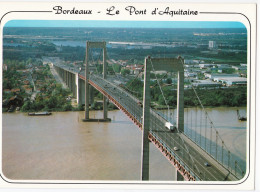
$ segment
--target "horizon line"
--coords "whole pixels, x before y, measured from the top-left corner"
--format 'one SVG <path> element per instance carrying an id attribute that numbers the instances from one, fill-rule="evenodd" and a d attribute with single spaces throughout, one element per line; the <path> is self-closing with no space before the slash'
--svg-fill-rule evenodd
<path id="1" fill-rule="evenodd" d="M 199 29 L 206 28 L 210 29 L 223 28 L 238 28 L 243 29 L 241 28 L 247 29 L 243 23 L 235 21 L 128 21 L 94 20 L 86 20 L 88 21 L 80 20 L 9 20 L 4 26 L 4 28 L 19 27 L 27 27 L 42 28 L 46 27 L 53 28 L 63 28 L 61 27 L 68 28 L 164 28 L 175 29 L 173 28 Z"/>

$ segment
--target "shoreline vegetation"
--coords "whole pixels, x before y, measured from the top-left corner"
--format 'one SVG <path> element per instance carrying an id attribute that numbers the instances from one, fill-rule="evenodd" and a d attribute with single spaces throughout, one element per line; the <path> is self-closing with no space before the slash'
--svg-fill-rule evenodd
<path id="1" fill-rule="evenodd" d="M 67 111 L 60 109 L 51 109 L 47 111 L 46 110 L 34 111 L 23 111 L 21 110 L 16 112 L 28 113 L 35 112 L 73 112 L 84 111 L 84 106 L 80 107 L 82 108 L 72 108 L 72 110 L 67 110 Z M 246 106 L 238 106 L 234 107 L 222 105 L 223 106 L 205 106 L 206 109 L 222 108 L 225 107 L 231 108 L 235 108 L 248 107 Z M 152 109 L 161 111 L 159 110 L 165 111 L 163 110 L 168 110 L 168 107 L 166 106 L 161 106 L 153 108 L 152 106 Z M 109 111 L 114 111 L 121 110 L 112 104 L 109 104 L 113 107 L 109 107 L 108 110 Z M 91 108 L 88 110 L 93 111 L 102 111 L 103 109 L 102 105 L 99 106 L 101 107 L 95 108 Z M 185 106 L 184 109 L 198 108 L 202 109 L 201 108 L 200 106 Z M 169 109 L 172 110 L 177 108 L 175 107 L 170 106 Z M 2 113 L 8 113 L 8 111 L 6 110 L 2 110 Z"/>
<path id="2" fill-rule="evenodd" d="M 240 88 L 234 88 L 230 90 L 224 89 L 226 90 L 207 90 L 209 91 L 201 90 L 205 93 L 211 95 L 206 101 L 202 99 L 202 103 L 211 103 L 211 105 L 202 105 L 207 108 L 224 107 L 246 107 L 246 95 L 240 96 L 239 92 L 247 87 Z M 59 100 L 55 95 L 45 100 L 41 99 L 35 100 L 34 102 L 26 101 L 22 106 L 20 110 L 22 112 L 37 112 L 44 111 L 55 112 L 78 111 L 84 111 L 84 105 L 80 106 L 72 106 L 70 101 L 60 97 L 59 96 Z M 185 104 L 184 108 L 192 108 L 196 107 L 200 108 L 201 107 L 198 101 L 195 100 L 195 98 L 191 99 L 188 95 L 184 97 Z M 152 100 L 151 104 L 151 108 L 158 110 L 163 110 L 172 109 L 176 109 L 176 104 L 168 105 L 159 104 Z M 99 110 L 103 110 L 103 105 L 102 101 L 94 101 L 90 106 L 90 110 L 94 111 Z M 108 111 L 116 110 L 120 110 L 112 103 L 108 103 Z M 61 88 L 60 90 L 63 90 L 64 97 L 69 94 L 69 91 Z M 96 98 L 99 100 L 101 99 L 99 93 Z M 7 109 L 3 108 L 3 112 L 7 112 Z M 208 98 L 204 94 L 203 98 Z M 221 105 L 220 102 L 226 103 Z M 243 101 L 240 100 L 242 97 Z M 59 89 L 61 87 L 58 85 Z M 216 92 L 219 94 L 214 94 Z M 215 95 L 215 97 L 212 96 Z"/>
<path id="3" fill-rule="evenodd" d="M 48 111 L 52 112 L 57 111 L 83 111 L 85 106 L 78 106 L 73 98 L 71 91 L 68 89 L 64 89 L 61 84 L 57 83 L 51 72 L 48 64 L 43 65 L 42 61 L 34 59 L 28 59 L 27 61 L 7 60 L 5 62 L 8 66 L 8 70 L 4 71 L 3 86 L 3 112 L 10 110 L 10 106 L 14 105 L 16 109 L 18 107 L 23 112 L 29 112 Z M 247 86 L 240 86 L 242 87 L 218 88 L 196 88 L 196 91 L 204 107 L 218 107 L 222 106 L 229 107 L 239 107 L 247 105 Z M 174 108 L 176 107 L 177 97 L 176 85 L 166 86 L 162 88 L 167 104 L 166 106 L 165 101 L 159 87 L 154 82 L 150 82 L 152 87 L 151 92 L 151 107 L 157 110 L 163 109 Z M 139 79 L 135 79 L 134 82 L 130 79 L 123 88 L 130 93 L 134 92 L 136 97 L 142 102 L 143 82 Z M 200 103 L 196 97 L 193 89 L 186 89 L 184 92 L 184 107 L 193 107 L 200 106 Z M 94 95 L 95 101 L 90 105 L 90 110 L 102 110 L 103 106 L 102 99 L 103 95 L 96 90 L 94 90 Z M 117 109 L 115 105 L 109 102 L 108 109 L 113 110 Z M 31 76 L 31 82 L 26 82 L 27 80 L 23 81 L 24 76 Z M 29 64 L 34 66 L 31 71 L 25 67 Z M 32 100 L 32 94 L 35 93 L 35 97 Z M 27 93 L 28 88 L 33 92 Z M 24 81 L 27 85 L 22 84 Z M 12 90 L 9 92 L 5 91 L 7 90 Z"/>
<path id="4" fill-rule="evenodd" d="M 246 91 L 246 87 L 235 87 L 237 88 L 221 89 L 197 89 L 197 93 L 200 95 L 201 101 L 204 107 L 210 108 L 219 107 L 247 107 L 247 98 L 245 93 Z M 84 105 L 75 107 L 71 105 L 71 99 L 67 100 L 61 97 L 57 98 L 54 93 L 52 97 L 46 100 L 39 99 L 39 100 L 33 102 L 27 102 L 22 106 L 21 111 L 24 112 L 48 111 L 52 112 L 73 111 L 84 111 Z M 184 97 L 184 108 L 201 107 L 192 90 L 185 90 Z M 168 106 L 164 104 L 164 100 L 162 100 L 160 92 L 155 92 L 158 94 L 152 94 L 151 108 L 158 110 L 163 110 L 168 109 Z M 90 110 L 103 110 L 103 102 L 101 101 L 102 95 L 95 90 L 95 100 L 90 106 Z M 172 109 L 176 108 L 176 103 L 177 97 L 169 96 L 170 99 L 168 100 L 169 108 Z M 58 84 L 57 86 L 64 98 L 65 97 L 70 98 L 70 94 L 69 90 L 63 89 Z M 118 110 L 118 108 L 112 103 L 108 103 L 108 110 Z M 176 93 L 172 93 L 172 95 L 176 95 Z M 32 110 L 36 108 L 38 110 Z M 142 101 L 142 99 L 138 98 Z M 157 100 L 154 99 L 157 98 Z"/>

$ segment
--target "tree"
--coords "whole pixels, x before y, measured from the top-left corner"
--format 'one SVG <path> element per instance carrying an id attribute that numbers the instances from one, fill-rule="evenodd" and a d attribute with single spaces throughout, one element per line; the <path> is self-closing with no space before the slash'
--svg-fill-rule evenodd
<path id="1" fill-rule="evenodd" d="M 167 84 L 171 84 L 172 83 L 172 79 L 171 78 L 167 78 L 166 81 Z"/>
<path id="2" fill-rule="evenodd" d="M 21 111 L 29 111 L 31 108 L 31 102 L 30 101 L 26 101 L 23 105 L 21 109 Z"/>
<path id="3" fill-rule="evenodd" d="M 72 109 L 72 107 L 70 103 L 66 103 L 62 108 L 63 111 L 71 111 Z"/>
<path id="4" fill-rule="evenodd" d="M 28 58 L 28 61 L 27 59 L 26 64 L 31 64 L 32 62 L 32 58 Z"/>
<path id="5" fill-rule="evenodd" d="M 49 100 L 47 100 L 47 106 L 49 109 L 53 109 L 56 108 L 58 100 L 57 101 L 57 97 L 53 96 L 52 97 L 51 96 Z"/>
<path id="6" fill-rule="evenodd" d="M 162 95 L 159 95 L 158 99 L 158 103 L 161 105 L 165 105 L 165 103 L 164 99 Z"/>
<path id="7" fill-rule="evenodd" d="M 130 70 L 128 69 L 121 69 L 121 74 L 124 76 L 128 74 L 130 74 Z"/>
<path id="8" fill-rule="evenodd" d="M 121 70 L 121 65 L 117 64 L 113 64 L 113 66 L 112 66 L 114 71 L 117 73 L 119 73 Z"/>
<path id="9" fill-rule="evenodd" d="M 232 74 L 235 72 L 235 69 L 231 68 L 226 68 L 228 69 L 223 69 L 222 71 L 223 73 Z"/>

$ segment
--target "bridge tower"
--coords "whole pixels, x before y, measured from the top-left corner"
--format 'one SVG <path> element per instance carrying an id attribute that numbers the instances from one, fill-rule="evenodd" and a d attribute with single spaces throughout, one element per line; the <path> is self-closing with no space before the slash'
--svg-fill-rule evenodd
<path id="1" fill-rule="evenodd" d="M 87 41 L 86 44 L 86 59 L 85 78 L 85 119 L 84 117 L 83 121 L 101 121 L 103 122 L 112 120 L 107 117 L 107 110 L 108 112 L 107 103 L 107 99 L 104 95 L 103 98 L 103 119 L 90 119 L 89 116 L 89 104 L 90 92 L 89 85 L 90 87 L 89 80 L 89 53 L 90 49 L 95 48 L 101 48 L 103 51 L 103 78 L 106 79 L 107 77 L 107 66 L 106 57 L 107 53 L 106 48 L 106 42 L 91 42 Z"/>
<path id="2" fill-rule="evenodd" d="M 143 117 L 142 140 L 142 160 L 141 158 L 142 165 L 141 176 L 142 180 L 149 180 L 149 141 L 148 136 L 150 124 L 150 74 L 151 70 L 157 71 L 162 70 L 170 72 L 178 72 L 177 105 L 177 114 L 176 125 L 179 132 L 184 132 L 184 75 L 183 60 L 181 57 L 175 58 L 152 58 L 149 56 L 145 58 L 144 71 L 144 81 L 143 104 Z M 176 173 L 178 181 L 183 179 L 178 176 L 181 174 Z"/>

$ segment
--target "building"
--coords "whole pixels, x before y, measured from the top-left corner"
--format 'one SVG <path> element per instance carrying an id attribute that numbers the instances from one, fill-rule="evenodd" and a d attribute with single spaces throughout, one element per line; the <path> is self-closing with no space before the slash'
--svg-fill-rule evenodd
<path id="1" fill-rule="evenodd" d="M 133 64 L 135 65 L 128 65 L 124 68 L 127 69 L 131 70 L 130 71 L 130 74 L 140 74 L 138 73 L 142 72 L 143 68 L 143 65 Z"/>
<path id="2" fill-rule="evenodd" d="M 208 80 L 197 80 L 196 82 L 192 83 L 193 86 L 198 87 L 220 87 L 223 85 L 221 83 L 215 82 Z"/>
<path id="3" fill-rule="evenodd" d="M 205 78 L 210 78 L 208 79 L 215 80 L 213 79 L 218 78 L 233 77 L 240 77 L 240 75 L 238 74 L 229 74 L 221 73 L 223 74 L 211 73 L 205 73 L 204 76 L 205 74 Z"/>
<path id="4" fill-rule="evenodd" d="M 217 43 L 214 41 L 209 41 L 209 49 L 216 49 L 217 47 Z"/>
<path id="5" fill-rule="evenodd" d="M 197 64 L 204 63 L 204 61 L 200 60 L 199 60 L 185 59 L 184 62 L 184 64 Z"/>
<path id="6" fill-rule="evenodd" d="M 24 80 L 23 83 L 25 85 L 29 85 L 30 83 L 30 81 L 26 80 Z"/>
<path id="7" fill-rule="evenodd" d="M 32 88 L 26 88 L 25 91 L 27 94 L 31 94 L 32 92 Z"/>
<path id="8" fill-rule="evenodd" d="M 215 64 L 217 68 L 223 68 L 221 69 L 226 68 L 230 68 L 230 65 L 228 64 Z"/>
<path id="9" fill-rule="evenodd" d="M 215 66 L 215 64 L 199 64 L 200 68 L 203 69 Z"/>
<path id="10" fill-rule="evenodd" d="M 24 90 L 31 87 L 29 86 L 31 85 L 22 85 L 22 86 Z"/>
<path id="11" fill-rule="evenodd" d="M 4 89 L 4 93 L 8 94 L 12 92 L 11 91 L 10 89 Z"/>
<path id="12" fill-rule="evenodd" d="M 11 89 L 11 92 L 14 93 L 19 93 L 20 91 L 20 89 L 18 88 L 14 89 Z"/>
<path id="13" fill-rule="evenodd" d="M 184 75 L 184 77 L 192 77 L 196 78 L 197 77 L 197 73 L 191 72 L 185 72 Z"/>
<path id="14" fill-rule="evenodd" d="M 218 81 L 223 83 L 224 85 L 228 86 L 232 86 L 236 85 L 243 86 L 247 85 L 247 78 L 241 77 L 227 77 L 223 78 L 219 78 Z"/>
<path id="15" fill-rule="evenodd" d="M 242 71 L 247 70 L 247 66 L 245 66 L 242 64 L 239 66 L 232 66 L 233 69 L 238 70 L 244 70 Z"/>

